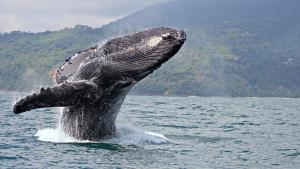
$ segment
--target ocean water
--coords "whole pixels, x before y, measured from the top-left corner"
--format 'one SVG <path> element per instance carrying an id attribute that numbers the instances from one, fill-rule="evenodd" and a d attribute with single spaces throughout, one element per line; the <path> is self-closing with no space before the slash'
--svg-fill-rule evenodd
<path id="1" fill-rule="evenodd" d="M 20 97 L 19 93 L 4 93 L 0 94 L 0 113 L 1 117 L 0 126 L 0 168 L 117 168 L 256 168 L 291 168 L 296 169 L 300 167 L 300 99 L 272 98 L 233 98 L 203 97 L 173 97 L 141 96 L 128 96 L 119 114 L 117 122 L 117 134 L 116 138 L 99 142 L 93 142 L 73 139 L 62 132 L 57 125 L 60 112 L 59 108 L 40 109 L 17 115 L 13 114 L 11 108 L 13 103 Z"/>

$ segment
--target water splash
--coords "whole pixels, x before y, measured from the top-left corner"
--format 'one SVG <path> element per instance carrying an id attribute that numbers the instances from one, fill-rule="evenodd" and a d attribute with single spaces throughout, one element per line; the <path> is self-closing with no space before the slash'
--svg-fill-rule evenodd
<path id="1" fill-rule="evenodd" d="M 117 128 L 116 137 L 109 140 L 106 140 L 110 143 L 118 144 L 131 145 L 135 145 L 154 144 L 163 144 L 171 142 L 163 135 L 158 133 L 147 131 L 140 130 L 128 125 L 122 125 L 118 127 Z"/>
<path id="2" fill-rule="evenodd" d="M 163 144 L 171 142 L 165 137 L 165 136 L 161 134 L 148 131 L 145 131 L 137 129 L 131 126 L 119 126 L 121 127 L 117 127 L 117 129 L 116 136 L 113 138 L 101 141 L 101 143 L 108 143 L 124 145 L 136 145 L 155 144 Z M 51 128 L 41 129 L 37 131 L 38 132 L 34 135 L 41 141 L 59 143 L 92 143 L 92 141 L 84 140 L 78 140 L 72 137 L 71 137 L 62 131 L 60 127 L 56 128 L 57 129 Z"/>
<path id="3" fill-rule="evenodd" d="M 87 142 L 89 141 L 77 140 L 69 136 L 61 130 L 59 129 L 61 128 L 52 129 L 54 128 L 45 128 L 47 129 L 42 129 L 38 130 L 35 136 L 38 137 L 38 140 L 42 141 L 58 143 L 63 143 L 80 142 Z"/>

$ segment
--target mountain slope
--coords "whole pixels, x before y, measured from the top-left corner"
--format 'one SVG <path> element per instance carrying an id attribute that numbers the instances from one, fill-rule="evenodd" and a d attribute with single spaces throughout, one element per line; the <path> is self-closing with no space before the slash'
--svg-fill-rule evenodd
<path id="1" fill-rule="evenodd" d="M 279 22 L 292 24 L 288 27 L 299 26 L 300 18 L 299 19 L 300 12 L 298 8 L 300 5 L 300 1 L 294 0 L 287 0 L 283 2 L 282 0 L 175 0 L 162 4 L 154 5 L 132 14 L 117 21 L 102 27 L 111 30 L 115 30 L 120 31 L 121 29 L 128 30 L 139 28 L 145 28 L 156 26 L 172 26 L 185 28 L 188 27 L 199 27 L 207 25 L 217 24 L 231 20 L 257 20 L 272 19 L 281 20 Z"/>
<path id="2" fill-rule="evenodd" d="M 0 35 L 0 89 L 32 88 L 33 85 L 49 84 L 51 71 L 60 64 L 64 59 L 78 51 L 111 37 L 141 30 L 151 27 L 162 26 L 170 26 L 185 29 L 188 35 L 187 42 L 179 53 L 161 68 L 134 88 L 132 93 L 139 94 L 150 94 L 220 96 L 273 96 L 300 97 L 300 29 L 300 13 L 298 9 L 300 2 L 296 0 L 243 0 L 176 0 L 165 3 L 151 6 L 98 29 L 94 29 L 84 26 L 80 26 L 55 32 L 47 32 L 35 34 L 31 33 L 16 32 Z"/>
<path id="3" fill-rule="evenodd" d="M 190 0 L 182 1 L 178 0 L 160 5 L 152 6 L 131 15 L 102 28 L 118 34 L 118 31 L 139 30 L 149 27 L 153 27 L 162 25 L 176 27 L 185 29 L 188 33 L 188 39 L 186 44 L 177 56 L 155 74 L 142 83 L 138 88 L 140 92 L 148 90 L 148 93 L 166 93 L 192 95 L 215 95 L 246 96 L 276 96 L 299 97 L 299 92 L 300 80 L 299 76 L 300 70 L 299 64 L 300 56 L 299 50 L 300 32 L 298 28 L 300 27 L 300 13 L 298 9 L 300 2 L 296 0 L 281 1 L 279 0 L 249 0 L 245 1 L 235 0 Z"/>

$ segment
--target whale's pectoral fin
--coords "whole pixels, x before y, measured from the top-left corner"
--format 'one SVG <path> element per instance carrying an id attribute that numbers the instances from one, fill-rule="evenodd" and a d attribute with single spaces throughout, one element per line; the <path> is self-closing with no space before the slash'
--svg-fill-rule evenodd
<path id="1" fill-rule="evenodd" d="M 117 82 L 113 85 L 112 86 L 111 88 L 113 89 L 117 88 L 120 89 L 128 87 L 136 83 L 137 82 L 133 79 L 131 78 L 128 78 L 121 80 Z"/>
<path id="2" fill-rule="evenodd" d="M 123 89 L 134 85 L 137 82 L 134 79 L 130 78 L 125 78 L 127 79 L 120 80 L 115 83 L 103 92 L 103 95 L 108 95 L 114 91 L 119 90 L 123 90 Z"/>
<path id="3" fill-rule="evenodd" d="M 82 104 L 86 103 L 89 104 L 93 104 L 96 100 L 97 102 L 103 93 L 98 89 L 97 85 L 92 82 L 88 81 L 78 81 L 76 82 L 68 82 L 49 88 L 41 88 L 40 92 L 30 95 L 22 99 L 15 104 L 13 108 L 13 112 L 17 114 L 34 109 L 38 108 L 49 107 L 57 107 L 70 106 L 78 104 Z"/>

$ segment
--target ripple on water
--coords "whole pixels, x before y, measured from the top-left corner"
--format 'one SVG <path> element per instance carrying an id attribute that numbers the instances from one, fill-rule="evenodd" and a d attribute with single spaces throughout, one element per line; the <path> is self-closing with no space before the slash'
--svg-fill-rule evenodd
<path id="1" fill-rule="evenodd" d="M 300 156 L 300 152 L 296 152 L 294 153 L 287 154 L 284 156 L 289 157 L 295 157 Z"/>
<path id="2" fill-rule="evenodd" d="M 180 125 L 172 125 L 160 124 L 156 124 L 157 126 L 169 128 L 178 129 L 186 129 L 199 128 L 199 126 L 193 125 L 188 125 L 184 126 Z"/>

